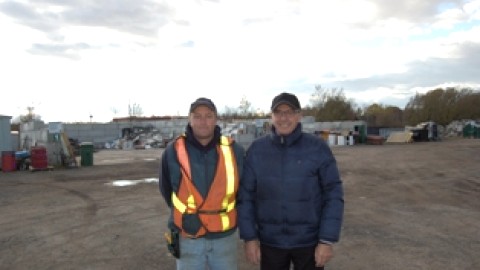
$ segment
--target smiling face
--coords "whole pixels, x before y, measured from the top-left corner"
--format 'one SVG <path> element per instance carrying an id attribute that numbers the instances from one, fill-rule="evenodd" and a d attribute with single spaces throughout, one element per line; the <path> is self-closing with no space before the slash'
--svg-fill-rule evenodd
<path id="1" fill-rule="evenodd" d="M 293 132 L 299 122 L 301 118 L 301 112 L 292 108 L 289 105 L 283 104 L 276 107 L 272 113 L 272 123 L 274 126 L 278 135 L 283 135 L 281 136 L 287 135 Z"/>
<path id="2" fill-rule="evenodd" d="M 214 137 L 214 132 L 217 122 L 217 116 L 215 112 L 208 107 L 201 105 L 196 108 L 190 113 L 189 118 L 190 125 L 191 125 L 194 137 L 203 145 L 207 145 Z"/>

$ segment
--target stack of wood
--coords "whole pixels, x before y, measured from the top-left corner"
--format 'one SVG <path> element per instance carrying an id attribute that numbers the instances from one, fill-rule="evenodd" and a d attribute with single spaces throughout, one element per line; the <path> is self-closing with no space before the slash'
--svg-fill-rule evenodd
<path id="1" fill-rule="evenodd" d="M 384 142 L 384 138 L 382 136 L 372 135 L 367 135 L 367 139 L 366 143 L 372 145 L 382 145 Z"/>

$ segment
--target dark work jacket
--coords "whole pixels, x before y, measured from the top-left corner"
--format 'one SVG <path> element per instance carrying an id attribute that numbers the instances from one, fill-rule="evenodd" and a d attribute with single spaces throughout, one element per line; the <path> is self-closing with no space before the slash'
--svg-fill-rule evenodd
<path id="1" fill-rule="evenodd" d="M 344 205 L 342 184 L 334 156 L 326 143 L 318 137 L 301 131 L 301 123 L 289 136 L 278 136 L 273 128 L 270 134 L 255 140 L 247 151 L 243 176 L 240 183 L 237 205 L 240 236 L 245 241 L 259 239 L 261 243 L 272 247 L 287 248 L 305 247 L 315 245 L 320 241 L 338 242 L 342 223 Z"/>
<path id="2" fill-rule="evenodd" d="M 190 125 L 188 125 L 186 131 L 186 147 L 189 158 L 193 183 L 202 196 L 206 197 L 214 178 L 216 170 L 218 158 L 218 154 L 215 147 L 220 143 L 220 138 L 221 134 L 218 125 L 215 129 L 214 139 L 206 146 L 201 145 L 194 137 Z M 161 157 L 161 168 L 159 178 L 159 185 L 160 191 L 168 206 L 172 209 L 171 195 L 173 191 L 178 191 L 181 177 L 180 167 L 174 145 L 175 140 L 168 144 Z M 233 149 L 237 163 L 239 177 L 242 177 L 242 172 L 244 156 L 244 148 L 234 141 Z M 206 238 L 216 238 L 232 234 L 236 228 L 226 232 L 216 233 L 207 233 Z M 173 222 L 173 213 L 171 210 L 168 226 L 172 229 L 177 229 Z M 201 224 L 187 224 L 183 226 L 198 226 Z M 189 221 L 195 223 L 200 222 L 196 219 Z"/>

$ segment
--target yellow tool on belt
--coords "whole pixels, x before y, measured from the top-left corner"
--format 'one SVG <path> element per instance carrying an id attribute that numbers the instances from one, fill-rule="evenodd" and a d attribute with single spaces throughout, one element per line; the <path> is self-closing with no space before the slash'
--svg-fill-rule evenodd
<path id="1" fill-rule="evenodd" d="M 168 244 L 171 244 L 172 241 L 171 234 L 172 233 L 166 232 L 164 234 L 166 240 Z"/>
<path id="2" fill-rule="evenodd" d="M 170 232 L 165 232 L 164 235 L 167 243 L 167 247 L 169 251 L 175 258 L 179 258 L 180 256 L 180 249 L 179 245 L 180 245 L 179 239 L 179 235 L 178 231 L 171 230 Z"/>

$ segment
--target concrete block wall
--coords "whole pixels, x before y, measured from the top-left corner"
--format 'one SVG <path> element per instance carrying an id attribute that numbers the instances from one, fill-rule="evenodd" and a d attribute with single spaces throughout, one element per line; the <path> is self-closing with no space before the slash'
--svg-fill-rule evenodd
<path id="1" fill-rule="evenodd" d="M 142 121 L 103 123 L 63 124 L 63 130 L 68 137 L 76 139 L 80 142 L 92 142 L 96 148 L 103 148 L 106 143 L 110 143 L 121 138 L 122 134 L 122 129 L 126 128 L 143 127 L 143 128 L 150 127 L 157 130 L 165 138 L 173 138 L 183 133 L 189 119 L 183 118 L 181 119 L 175 119 L 152 121 Z M 46 125 L 39 122 L 25 123 L 21 128 L 20 139 L 20 146 L 26 148 L 36 145 L 42 145 L 46 146 L 48 141 L 48 129 Z M 314 133 L 315 131 L 326 130 L 341 132 L 354 130 L 355 125 L 365 125 L 365 122 L 361 121 L 318 122 L 312 122 L 308 121 L 302 123 L 305 132 Z M 257 134 L 255 122 L 241 121 L 237 124 L 243 123 L 244 134 L 237 134 L 236 140 L 247 148 L 253 140 Z M 227 123 L 219 121 L 218 125 L 225 130 Z"/>
<path id="2" fill-rule="evenodd" d="M 18 132 L 16 131 L 12 131 L 11 136 L 11 140 L 12 150 L 14 150 L 16 151 L 20 149 L 20 137 Z"/>
<path id="3" fill-rule="evenodd" d="M 106 143 L 104 142 L 110 142 L 120 137 L 121 135 L 121 126 L 116 123 L 109 123 L 105 124 L 94 123 L 90 124 L 64 124 L 64 130 L 68 137 L 77 139 L 81 142 L 92 142 L 96 147 L 100 147 Z"/>
<path id="4" fill-rule="evenodd" d="M 103 124 L 99 123 L 85 124 L 64 124 L 64 130 L 68 137 L 76 139 L 80 142 L 91 142 L 98 148 L 103 148 L 105 143 L 114 141 L 121 138 L 122 134 L 122 129 L 126 128 L 143 127 L 152 127 L 160 132 L 160 134 L 166 138 L 175 137 L 184 132 L 186 126 L 189 121 L 186 119 L 175 119 L 171 120 L 147 121 L 138 121 L 114 123 L 107 123 Z"/>
<path id="5" fill-rule="evenodd" d="M 29 150 L 31 147 L 36 146 L 46 146 L 48 141 L 48 128 L 45 126 L 41 127 L 41 128 L 33 130 L 21 130 L 20 135 L 20 150 Z"/>
<path id="6" fill-rule="evenodd" d="M 46 145 L 47 157 L 47 161 L 50 166 L 57 166 L 62 165 L 62 156 L 61 158 L 62 152 L 62 148 L 60 143 L 56 142 L 48 142 Z"/>
<path id="7" fill-rule="evenodd" d="M 302 123 L 303 130 L 308 133 L 315 133 L 315 131 L 319 131 L 324 130 L 339 132 L 353 131 L 355 127 L 355 126 L 362 125 L 366 125 L 366 122 L 362 121 L 337 121 L 333 122 L 320 122 L 306 123 Z"/>

